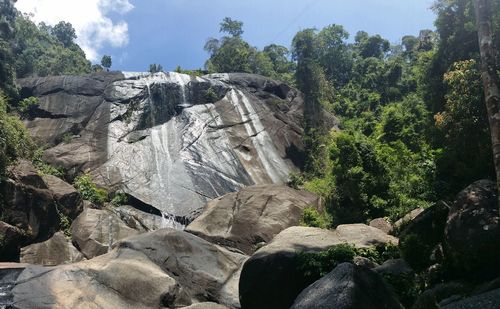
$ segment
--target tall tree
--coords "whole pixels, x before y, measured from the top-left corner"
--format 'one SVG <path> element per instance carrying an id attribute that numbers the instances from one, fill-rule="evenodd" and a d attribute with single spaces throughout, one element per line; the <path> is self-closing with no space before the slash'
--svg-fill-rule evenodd
<path id="1" fill-rule="evenodd" d="M 77 37 L 76 34 L 75 30 L 71 24 L 67 22 L 61 21 L 52 28 L 52 33 L 65 47 L 69 47 Z"/>
<path id="2" fill-rule="evenodd" d="M 491 21 L 491 4 L 490 0 L 474 0 L 476 19 L 481 60 L 481 72 L 485 97 L 486 106 L 488 114 L 492 143 L 494 162 L 496 171 L 499 208 L 500 206 L 500 99 L 499 80 L 497 72 L 496 57 L 493 41 L 493 37 Z"/>
<path id="3" fill-rule="evenodd" d="M 101 60 L 101 65 L 109 71 L 109 69 L 112 65 L 112 61 L 111 56 L 107 55 L 104 55 Z"/>

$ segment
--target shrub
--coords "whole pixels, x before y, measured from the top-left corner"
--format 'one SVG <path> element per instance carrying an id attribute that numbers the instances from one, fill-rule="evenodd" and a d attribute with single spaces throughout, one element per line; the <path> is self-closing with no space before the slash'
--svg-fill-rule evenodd
<path id="1" fill-rule="evenodd" d="M 110 203 L 116 206 L 125 205 L 129 202 L 129 198 L 127 194 L 125 193 L 119 192 L 115 194 Z"/>
<path id="2" fill-rule="evenodd" d="M 74 187 L 79 191 L 83 198 L 99 206 L 101 206 L 106 202 L 108 198 L 108 194 L 106 190 L 101 188 L 98 188 L 91 178 L 90 174 L 84 174 L 75 178 Z"/>
<path id="3" fill-rule="evenodd" d="M 313 281 L 325 275 L 332 270 L 339 264 L 345 262 L 351 262 L 356 255 L 356 250 L 354 246 L 349 244 L 338 244 L 340 245 L 333 246 L 325 251 L 314 253 L 309 253 L 299 252 L 297 257 L 298 265 L 298 269 L 303 273 L 305 277 Z"/>
<path id="4" fill-rule="evenodd" d="M 38 105 L 39 103 L 39 102 L 38 98 L 34 97 L 29 97 L 20 101 L 18 106 L 19 112 L 23 114 L 28 113 L 31 108 Z"/>
<path id="5" fill-rule="evenodd" d="M 7 104 L 6 99 L 0 91 L 0 178 L 4 175 L 7 166 L 19 158 L 29 158 L 31 155 L 34 148 L 34 144 L 31 139 L 29 134 L 25 127 L 18 117 L 7 114 Z"/>
<path id="6" fill-rule="evenodd" d="M 41 148 L 37 148 L 34 152 L 32 159 L 33 164 L 41 175 L 51 175 L 62 178 L 66 173 L 63 167 L 55 167 L 50 165 L 43 161 L 42 157 L 43 155 L 44 150 Z"/>
<path id="7" fill-rule="evenodd" d="M 326 228 L 328 227 L 330 223 L 327 217 L 323 214 L 322 214 L 316 209 L 312 207 L 308 207 L 304 209 L 302 217 L 300 221 L 300 225 L 305 226 L 311 227 Z"/>

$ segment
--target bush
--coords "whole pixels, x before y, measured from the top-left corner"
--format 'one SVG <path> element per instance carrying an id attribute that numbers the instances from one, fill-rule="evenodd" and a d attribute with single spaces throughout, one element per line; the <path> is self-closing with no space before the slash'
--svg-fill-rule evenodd
<path id="1" fill-rule="evenodd" d="M 108 198 L 108 192 L 104 189 L 98 188 L 91 178 L 90 174 L 84 174 L 75 178 L 74 187 L 79 191 L 83 198 L 99 206 L 102 206 L 106 202 Z"/>
<path id="2" fill-rule="evenodd" d="M 32 159 L 33 164 L 41 175 L 52 175 L 61 178 L 65 176 L 66 172 L 63 167 L 55 167 L 50 165 L 43 161 L 43 158 L 42 160 L 44 150 L 41 148 L 37 148 L 34 152 Z"/>
<path id="3" fill-rule="evenodd" d="M 325 251 L 312 253 L 299 252 L 298 257 L 298 268 L 306 277 L 314 281 L 318 279 L 331 271 L 339 264 L 345 262 L 353 262 L 354 257 L 359 256 L 367 258 L 376 263 L 380 264 L 389 259 L 399 258 L 399 251 L 396 245 L 389 244 L 379 245 L 374 247 L 364 248 L 357 248 L 350 244 L 340 244 L 331 247 Z"/>
<path id="4" fill-rule="evenodd" d="M 125 193 L 119 192 L 115 194 L 110 203 L 116 206 L 125 205 L 129 202 L 129 196 Z"/>
<path id="5" fill-rule="evenodd" d="M 303 226 L 314 227 L 323 228 L 327 228 L 330 224 L 329 219 L 323 214 L 322 214 L 316 209 L 312 207 L 308 207 L 304 209 L 302 217 L 300 221 L 300 225 Z"/>
<path id="6" fill-rule="evenodd" d="M 28 132 L 23 124 L 18 117 L 7 114 L 7 104 L 6 99 L 0 91 L 0 177 L 5 176 L 6 167 L 19 158 L 29 158 L 33 152 L 34 144 Z"/>
<path id="7" fill-rule="evenodd" d="M 36 106 L 40 103 L 39 102 L 38 98 L 34 97 L 29 97 L 24 99 L 19 102 L 18 109 L 21 114 L 25 114 L 29 112 L 31 108 Z"/>
<path id="8" fill-rule="evenodd" d="M 318 253 L 309 253 L 299 252 L 297 257 L 298 261 L 298 269 L 303 273 L 305 277 L 311 279 L 311 282 L 317 280 L 331 271 L 339 264 L 346 262 L 352 262 L 354 257 L 356 256 L 356 248 L 349 244 L 340 244 Z"/>

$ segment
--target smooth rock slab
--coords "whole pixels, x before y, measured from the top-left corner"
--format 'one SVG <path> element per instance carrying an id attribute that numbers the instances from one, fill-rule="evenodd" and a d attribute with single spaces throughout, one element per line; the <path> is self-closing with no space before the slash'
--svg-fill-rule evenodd
<path id="1" fill-rule="evenodd" d="M 20 262 L 23 263 L 33 264 L 47 266 L 54 266 L 56 265 L 73 263 L 81 261 L 85 259 L 83 255 L 74 247 L 70 239 L 65 236 L 63 232 L 55 233 L 52 238 L 44 242 L 34 244 L 21 248 L 20 258 Z"/>
<path id="2" fill-rule="evenodd" d="M 319 199 L 316 195 L 303 191 L 298 191 L 288 187 L 275 185 L 266 186 L 253 186 L 245 188 L 238 192 L 230 193 L 209 202 L 205 207 L 204 212 L 187 227 L 186 231 L 190 232 L 214 243 L 236 248 L 248 254 L 252 254 L 256 249 L 257 244 L 271 241 L 273 237 L 283 230 L 291 226 L 299 225 L 305 207 L 319 208 Z"/>
<path id="3" fill-rule="evenodd" d="M 302 291 L 293 304 L 292 309 L 328 309 L 332 308 L 339 309 L 363 308 L 378 309 L 403 309 L 396 297 L 385 284 L 382 278 L 376 273 L 366 268 L 357 266 L 349 263 L 344 263 L 339 265 L 331 272 Z"/>
<path id="4" fill-rule="evenodd" d="M 165 273 L 155 264 L 150 261 L 144 254 L 130 249 L 123 249 L 83 262 L 51 268 L 32 266 L 28 267 L 19 277 L 15 286 L 12 290 L 13 298 L 16 308 L 22 309 L 27 308 L 157 308 L 163 306 L 189 304 L 189 300 L 175 280 Z"/>
<path id="5" fill-rule="evenodd" d="M 50 267 L 29 266 L 20 276 L 12 292 L 17 308 L 140 308 L 181 307 L 200 302 L 216 301 L 230 308 L 239 308 L 237 284 L 241 265 L 247 256 L 230 252 L 189 233 L 171 229 L 164 229 L 128 238 L 118 243 L 111 252 L 86 261 L 73 264 Z"/>
<path id="6" fill-rule="evenodd" d="M 350 243 L 357 247 L 368 247 L 379 244 L 391 243 L 396 244 L 398 240 L 394 237 L 386 234 L 380 230 L 363 224 L 339 225 L 336 230 L 329 230 L 307 227 L 291 227 L 281 232 L 267 245 L 258 250 L 245 262 L 240 279 L 239 289 L 240 293 L 240 301 L 243 308 L 289 308 L 299 293 L 305 288 L 312 283 L 298 268 L 298 262 L 297 257 L 299 252 L 318 252 L 326 250 L 332 246 L 344 243 Z"/>
<path id="7" fill-rule="evenodd" d="M 107 253 L 116 242 L 127 237 L 140 234 L 140 231 L 133 229 L 128 226 L 114 213 L 105 209 L 95 209 L 87 208 L 78 216 L 72 224 L 71 229 L 72 239 L 86 258 L 90 259 L 96 256 Z"/>

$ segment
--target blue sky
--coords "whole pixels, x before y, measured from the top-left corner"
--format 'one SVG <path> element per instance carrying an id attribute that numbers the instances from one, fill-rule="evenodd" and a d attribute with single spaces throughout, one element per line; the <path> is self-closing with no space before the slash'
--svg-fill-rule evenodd
<path id="1" fill-rule="evenodd" d="M 321 28 L 332 23 L 343 25 L 352 37 L 359 30 L 364 30 L 371 34 L 379 34 L 395 43 L 399 42 L 402 36 L 408 34 L 417 35 L 420 29 L 432 29 L 435 16 L 431 10 L 432 0 L 247 0 L 96 0 L 78 0 L 79 5 L 96 6 L 89 9 L 87 14 L 63 12 L 54 18 L 50 5 L 76 0 L 18 0 L 19 5 L 25 5 L 27 11 L 29 2 L 38 7 L 35 13 L 35 19 L 51 23 L 63 18 L 75 24 L 82 44 L 86 46 L 87 54 L 94 54 L 94 59 L 100 58 L 101 54 L 110 54 L 113 59 L 113 69 L 136 71 L 145 71 L 151 63 L 159 63 L 167 70 L 173 70 L 178 64 L 185 68 L 202 68 L 207 55 L 203 48 L 206 39 L 212 36 L 219 37 L 219 22 L 227 16 L 244 22 L 244 39 L 254 46 L 261 48 L 270 43 L 277 43 L 288 47 L 295 33 L 300 30 L 311 27 Z M 48 13 L 43 16 L 41 8 L 46 8 Z M 93 18 L 100 19 L 92 24 Z"/>

